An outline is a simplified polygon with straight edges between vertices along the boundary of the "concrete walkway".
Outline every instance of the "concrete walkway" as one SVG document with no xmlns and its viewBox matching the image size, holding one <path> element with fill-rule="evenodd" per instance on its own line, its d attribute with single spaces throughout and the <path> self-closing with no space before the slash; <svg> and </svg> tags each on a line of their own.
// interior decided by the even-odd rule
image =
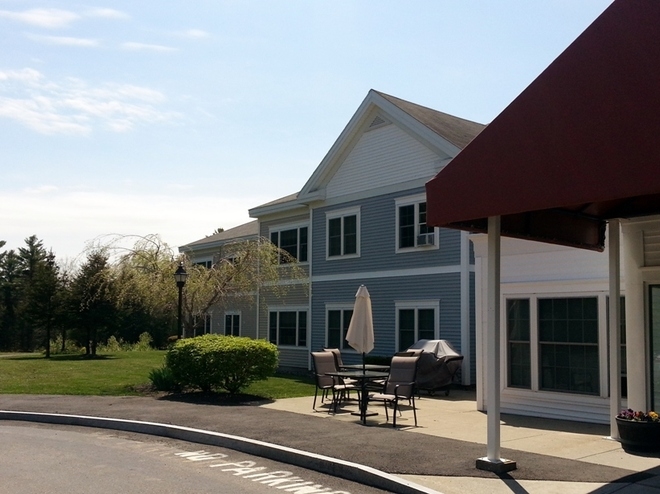
<svg viewBox="0 0 660 494">
<path fill-rule="evenodd" d="M 502 456 L 518 462 L 518 469 L 507 475 L 499 476 L 475 468 L 475 460 L 486 453 L 486 415 L 475 410 L 474 393 L 455 389 L 449 396 L 422 397 L 418 402 L 418 427 L 414 427 L 411 410 L 405 410 L 397 419 L 397 430 L 386 423 L 381 405 L 372 408 L 380 414 L 368 418 L 368 426 L 359 425 L 358 417 L 351 414 L 357 405 L 351 402 L 335 415 L 327 413 L 324 405 L 313 411 L 311 397 L 297 398 L 234 406 L 141 397 L 129 397 L 0 395 L 0 419 L 23 420 L 26 416 L 15 411 L 37 413 L 31 419 L 39 420 L 49 414 L 59 414 L 114 419 L 114 423 L 98 421 L 94 426 L 137 431 L 201 441 L 206 434 L 249 445 L 253 452 L 277 455 L 294 455 L 308 466 L 343 470 L 372 486 L 378 472 L 385 472 L 378 484 L 396 492 L 441 492 L 447 494 L 471 492 L 506 493 L 660 493 L 660 460 L 658 456 L 642 456 L 625 453 L 618 442 L 606 438 L 610 428 L 606 426 L 502 415 Z M 79 423 L 71 418 L 62 423 Z"/>
<path fill-rule="evenodd" d="M 511 415 L 504 414 L 501 418 L 501 446 L 504 452 L 515 451 L 506 458 L 516 461 L 519 469 L 525 468 L 525 459 L 514 452 L 527 452 L 575 461 L 573 468 L 580 469 L 580 462 L 623 469 L 642 474 L 628 482 L 585 482 L 561 480 L 515 480 L 515 471 L 508 476 L 485 478 L 475 476 L 438 476 L 400 475 L 403 477 L 447 494 L 462 494 L 466 492 L 486 492 L 495 494 L 528 493 L 564 493 L 568 494 L 599 493 L 637 493 L 648 492 L 660 494 L 660 455 L 635 455 L 624 452 L 618 441 L 609 439 L 609 426 Z M 412 434 L 424 434 L 482 445 L 479 456 L 486 456 L 487 415 L 476 410 L 474 391 L 453 390 L 447 398 L 443 395 L 428 397 L 424 394 L 418 402 L 418 427 L 414 427 L 412 413 L 404 411 L 397 421 L 397 425 L 401 424 L 403 430 Z M 356 418 L 349 414 L 332 415 L 311 411 L 308 397 L 276 401 L 263 407 L 296 412 L 327 419 L 355 422 Z M 369 422 L 381 423 L 385 417 L 381 415 Z"/>
</svg>

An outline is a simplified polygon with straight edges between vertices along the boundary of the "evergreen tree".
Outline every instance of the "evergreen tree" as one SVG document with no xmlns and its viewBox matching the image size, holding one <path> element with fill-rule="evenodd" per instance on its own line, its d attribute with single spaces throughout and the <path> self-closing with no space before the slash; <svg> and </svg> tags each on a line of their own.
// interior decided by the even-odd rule
<svg viewBox="0 0 660 494">
<path fill-rule="evenodd" d="M 109 266 L 107 254 L 103 250 L 89 253 L 86 261 L 72 282 L 71 291 L 72 300 L 77 305 L 77 312 L 74 317 L 76 332 L 76 338 L 79 344 L 85 348 L 87 356 L 95 356 L 99 341 L 105 340 L 109 335 L 117 316 L 113 302 L 113 285 L 112 272 Z"/>
<path fill-rule="evenodd" d="M 17 320 L 18 288 L 21 271 L 19 258 L 15 251 L 11 250 L 0 254 L 0 305 L 1 309 L 0 314 L 0 349 L 6 351 L 11 351 L 18 348 L 19 336 L 19 332 Z"/>
<path fill-rule="evenodd" d="M 18 325 L 20 333 L 20 350 L 25 351 L 34 351 L 45 328 L 45 322 L 48 318 L 49 304 L 48 299 L 54 294 L 55 286 L 49 281 L 45 280 L 51 277 L 54 268 L 54 256 L 49 260 L 49 256 L 41 241 L 34 235 L 24 240 L 26 245 L 18 249 L 19 265 L 21 271 L 18 286 Z"/>
</svg>

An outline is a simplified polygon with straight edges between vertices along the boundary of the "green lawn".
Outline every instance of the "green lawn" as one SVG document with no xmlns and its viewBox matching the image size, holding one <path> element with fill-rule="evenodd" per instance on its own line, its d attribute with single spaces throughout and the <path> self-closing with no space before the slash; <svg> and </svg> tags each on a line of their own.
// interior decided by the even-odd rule
<svg viewBox="0 0 660 494">
<path fill-rule="evenodd" d="M 166 351 L 150 351 L 148 352 L 119 352 L 112 354 L 101 354 L 96 359 L 87 359 L 79 355 L 55 355 L 48 359 L 44 358 L 42 354 L 0 354 L 0 394 L 61 394 L 84 395 L 141 395 L 149 383 L 149 374 L 151 370 L 162 366 Z M 246 389 L 245 393 L 272 399 L 314 395 L 314 385 L 312 380 L 299 376 L 279 375 L 264 381 L 255 383 Z"/>
</svg>

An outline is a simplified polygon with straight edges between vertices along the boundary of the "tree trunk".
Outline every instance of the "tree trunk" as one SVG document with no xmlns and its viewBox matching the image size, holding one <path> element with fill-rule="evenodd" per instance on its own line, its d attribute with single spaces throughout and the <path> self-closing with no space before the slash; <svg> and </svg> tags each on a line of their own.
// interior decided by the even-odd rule
<svg viewBox="0 0 660 494">
<path fill-rule="evenodd" d="M 61 352 L 64 353 L 66 349 L 66 331 L 65 327 L 62 327 L 61 333 L 62 339 Z"/>
</svg>

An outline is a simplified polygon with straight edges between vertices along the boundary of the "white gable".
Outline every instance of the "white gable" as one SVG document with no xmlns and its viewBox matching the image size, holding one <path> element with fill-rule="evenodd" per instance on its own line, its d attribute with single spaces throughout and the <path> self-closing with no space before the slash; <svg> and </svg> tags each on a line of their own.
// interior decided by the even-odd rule
<svg viewBox="0 0 660 494">
<path fill-rule="evenodd" d="M 389 124 L 364 133 L 339 167 L 326 186 L 326 199 L 360 192 L 371 189 L 419 179 L 431 178 L 437 174 L 440 162 L 448 157 L 437 154 L 394 124 Z"/>
</svg>

